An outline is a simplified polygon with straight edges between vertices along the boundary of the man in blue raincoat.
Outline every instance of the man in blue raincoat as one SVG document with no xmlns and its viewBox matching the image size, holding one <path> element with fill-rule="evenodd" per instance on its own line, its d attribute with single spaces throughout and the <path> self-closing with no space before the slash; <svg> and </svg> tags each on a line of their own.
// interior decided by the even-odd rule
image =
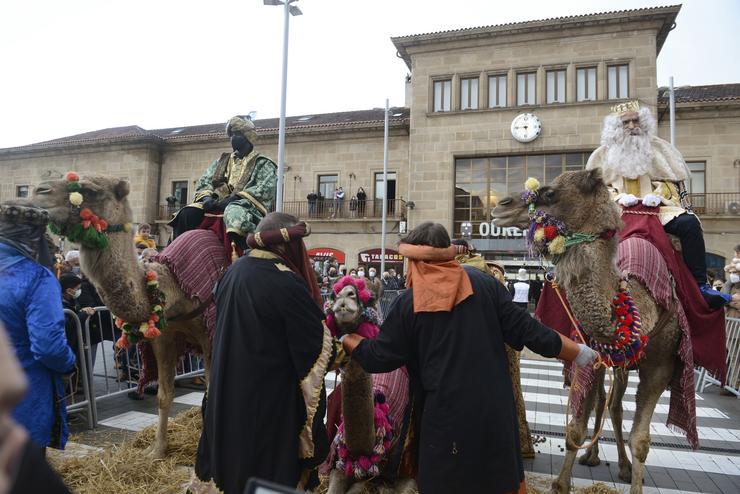
<svg viewBox="0 0 740 494">
<path fill-rule="evenodd" d="M 73 370 L 75 357 L 66 340 L 64 315 L 62 306 L 60 285 L 48 267 L 52 262 L 44 232 L 48 221 L 48 213 L 44 210 L 18 202 L 7 202 L 0 205 L 0 314 L 0 321 L 5 325 L 16 355 L 28 379 L 28 393 L 12 412 L 13 418 L 27 429 L 31 437 L 39 446 L 63 449 L 68 435 L 62 375 Z"/>
</svg>

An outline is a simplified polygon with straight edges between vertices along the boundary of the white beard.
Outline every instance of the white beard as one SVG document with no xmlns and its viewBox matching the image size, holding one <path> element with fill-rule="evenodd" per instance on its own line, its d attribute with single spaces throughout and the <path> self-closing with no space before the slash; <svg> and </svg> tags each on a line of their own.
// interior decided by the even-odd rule
<svg viewBox="0 0 740 494">
<path fill-rule="evenodd" d="M 613 142 L 607 145 L 604 167 L 607 175 L 632 179 L 636 179 L 641 176 L 649 173 L 653 159 L 653 151 L 650 136 L 645 133 L 638 135 L 629 135 L 623 132 L 613 134 Z"/>
</svg>

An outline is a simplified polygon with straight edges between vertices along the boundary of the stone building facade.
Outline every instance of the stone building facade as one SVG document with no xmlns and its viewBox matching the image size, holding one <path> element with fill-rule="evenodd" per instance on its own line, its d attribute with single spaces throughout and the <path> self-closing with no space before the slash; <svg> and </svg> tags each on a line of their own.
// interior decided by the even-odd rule
<svg viewBox="0 0 740 494">
<path fill-rule="evenodd" d="M 472 241 L 490 257 L 504 258 L 511 264 L 526 264 L 522 238 L 517 231 L 501 231 L 490 224 L 490 211 L 501 197 L 520 190 L 528 175 L 547 182 L 563 171 L 583 168 L 589 153 L 599 146 L 602 121 L 615 103 L 636 98 L 659 118 L 659 135 L 669 138 L 666 88 L 657 88 L 656 60 L 681 7 L 675 6 L 596 14 L 398 37 L 391 40 L 409 69 L 406 107 L 390 109 L 388 248 L 393 249 L 402 231 L 426 220 L 440 221 L 459 237 L 463 223 L 472 225 Z M 383 139 L 383 109 L 288 117 L 284 209 L 312 221 L 309 248 L 338 250 L 349 267 L 378 260 L 381 227 L 382 193 Z M 108 129 L 0 151 L 0 168 L 6 178 L 0 188 L 0 200 L 22 195 L 43 179 L 60 176 L 70 168 L 83 174 L 108 174 L 130 179 L 135 220 L 163 224 L 174 206 L 165 199 L 176 197 L 175 208 L 193 198 L 194 182 L 209 163 L 229 147 L 222 124 L 148 130 L 135 127 Z M 740 84 L 688 87 L 677 89 L 676 144 L 693 168 L 691 192 L 703 223 L 708 250 L 720 263 L 740 241 Z M 277 155 L 277 119 L 255 120 L 260 137 L 257 148 L 274 159 Z M 515 139 L 512 133 L 512 122 L 524 112 L 539 118 L 540 132 L 534 138 Z M 330 195 L 341 184 L 347 195 L 339 211 Z M 369 200 L 362 208 L 350 201 L 361 185 Z M 311 208 L 305 196 L 321 189 L 327 198 Z M 392 249 L 388 260 L 399 261 Z M 161 242 L 168 235 L 160 228 Z"/>
</svg>

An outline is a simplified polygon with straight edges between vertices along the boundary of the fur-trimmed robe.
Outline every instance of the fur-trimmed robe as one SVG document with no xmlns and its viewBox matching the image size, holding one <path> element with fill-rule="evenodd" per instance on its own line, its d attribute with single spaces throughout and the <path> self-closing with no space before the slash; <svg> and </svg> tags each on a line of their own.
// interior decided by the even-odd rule
<svg viewBox="0 0 740 494">
<path fill-rule="evenodd" d="M 198 449 L 195 469 L 199 479 L 206 481 L 212 478 L 226 494 L 241 494 L 248 479 L 253 476 L 290 486 L 297 486 L 303 470 L 316 468 L 328 455 L 328 439 L 323 421 L 326 405 L 324 376 L 344 354 L 338 342 L 332 338 L 323 323 L 324 314 L 310 295 L 303 280 L 291 271 L 275 254 L 254 250 L 233 264 L 216 289 L 217 327 L 214 337 L 211 372 L 207 398 L 204 402 L 204 426 Z"/>
</svg>

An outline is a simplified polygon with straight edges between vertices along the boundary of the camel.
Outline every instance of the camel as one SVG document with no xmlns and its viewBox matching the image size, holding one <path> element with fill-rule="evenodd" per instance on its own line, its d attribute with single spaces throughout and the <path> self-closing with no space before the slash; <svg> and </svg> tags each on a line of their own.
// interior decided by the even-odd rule
<svg viewBox="0 0 740 494">
<path fill-rule="evenodd" d="M 167 422 L 174 395 L 174 382 L 177 363 L 179 357 L 175 342 L 176 333 L 183 333 L 187 340 L 200 346 L 204 353 L 206 382 L 208 382 L 210 359 L 210 341 L 203 317 L 199 316 L 176 322 L 172 318 L 198 312 L 200 301 L 188 297 L 179 286 L 174 276 L 164 264 L 148 263 L 146 271 L 153 270 L 158 274 L 159 288 L 166 298 L 165 316 L 168 320 L 167 329 L 159 336 L 150 340 L 158 368 L 158 422 L 155 440 L 147 452 L 152 458 L 161 459 L 166 457 L 168 443 L 167 432 Z M 146 290 L 145 269 L 137 260 L 133 239 L 134 232 L 129 229 L 108 233 L 108 246 L 102 250 L 81 246 L 80 251 L 81 268 L 93 284 L 112 313 L 125 321 L 139 322 L 148 320 L 151 309 Z M 126 181 L 111 177 L 93 176 L 79 180 L 84 206 L 112 225 L 123 225 L 132 223 L 132 214 L 128 199 L 129 185 Z M 63 229 L 81 221 L 78 208 L 71 207 L 67 180 L 41 182 L 35 190 L 32 203 L 49 211 L 51 224 Z"/>
<path fill-rule="evenodd" d="M 351 458 L 356 458 L 361 455 L 370 456 L 376 454 L 376 437 L 375 406 L 373 383 L 373 375 L 365 372 L 358 363 L 350 359 L 344 368 L 342 374 L 342 412 L 344 423 L 344 442 Z M 355 284 L 347 284 L 336 294 L 331 313 L 337 330 L 343 334 L 356 333 L 362 324 L 363 303 L 358 288 Z M 352 476 L 346 476 L 344 470 L 338 467 L 337 462 L 332 467 L 329 477 L 329 485 L 327 494 L 358 494 L 370 492 L 371 479 L 359 480 Z M 377 474 L 388 482 L 388 492 L 409 494 L 417 492 L 415 480 L 411 478 L 395 478 L 394 474 L 383 470 L 386 465 L 384 460 L 397 448 L 403 448 L 403 440 L 399 440 L 388 450 L 384 452 Z M 384 486 L 374 485 L 375 489 L 385 491 Z"/>
<path fill-rule="evenodd" d="M 677 352 L 682 334 L 675 312 L 662 308 L 639 281 L 629 278 L 627 287 L 641 315 L 643 333 L 650 337 L 644 356 L 638 363 L 639 382 L 633 426 L 629 436 L 632 464 L 627 457 L 622 432 L 622 399 L 628 383 L 628 371 L 615 369 L 613 397 L 609 408 L 618 450 L 620 479 L 631 484 L 630 493 L 642 493 L 643 469 L 650 446 L 650 423 L 656 405 L 662 393 L 668 386 L 680 361 Z M 610 302 L 620 286 L 621 276 L 616 266 L 617 238 L 611 237 L 571 246 L 562 254 L 556 267 L 557 280 L 567 293 L 573 313 L 589 336 L 602 343 L 612 343 L 615 332 L 615 316 Z M 563 173 L 550 184 L 539 189 L 535 205 L 538 210 L 542 210 L 563 221 L 569 231 L 598 235 L 609 230 L 619 230 L 622 224 L 620 208 L 614 203 L 598 169 L 594 170 Z M 573 445 L 583 444 L 590 414 L 596 404 L 596 428 L 604 409 L 604 368 L 595 374 L 594 384 L 584 398 L 582 416 L 573 418 L 569 425 L 566 457 L 560 474 L 552 484 L 551 493 L 569 493 L 572 467 L 578 450 Z M 519 197 L 507 197 L 492 211 L 498 225 L 527 228 L 530 222 L 527 203 Z M 598 443 L 590 447 L 580 459 L 580 463 L 592 466 L 599 465 Z"/>
</svg>

